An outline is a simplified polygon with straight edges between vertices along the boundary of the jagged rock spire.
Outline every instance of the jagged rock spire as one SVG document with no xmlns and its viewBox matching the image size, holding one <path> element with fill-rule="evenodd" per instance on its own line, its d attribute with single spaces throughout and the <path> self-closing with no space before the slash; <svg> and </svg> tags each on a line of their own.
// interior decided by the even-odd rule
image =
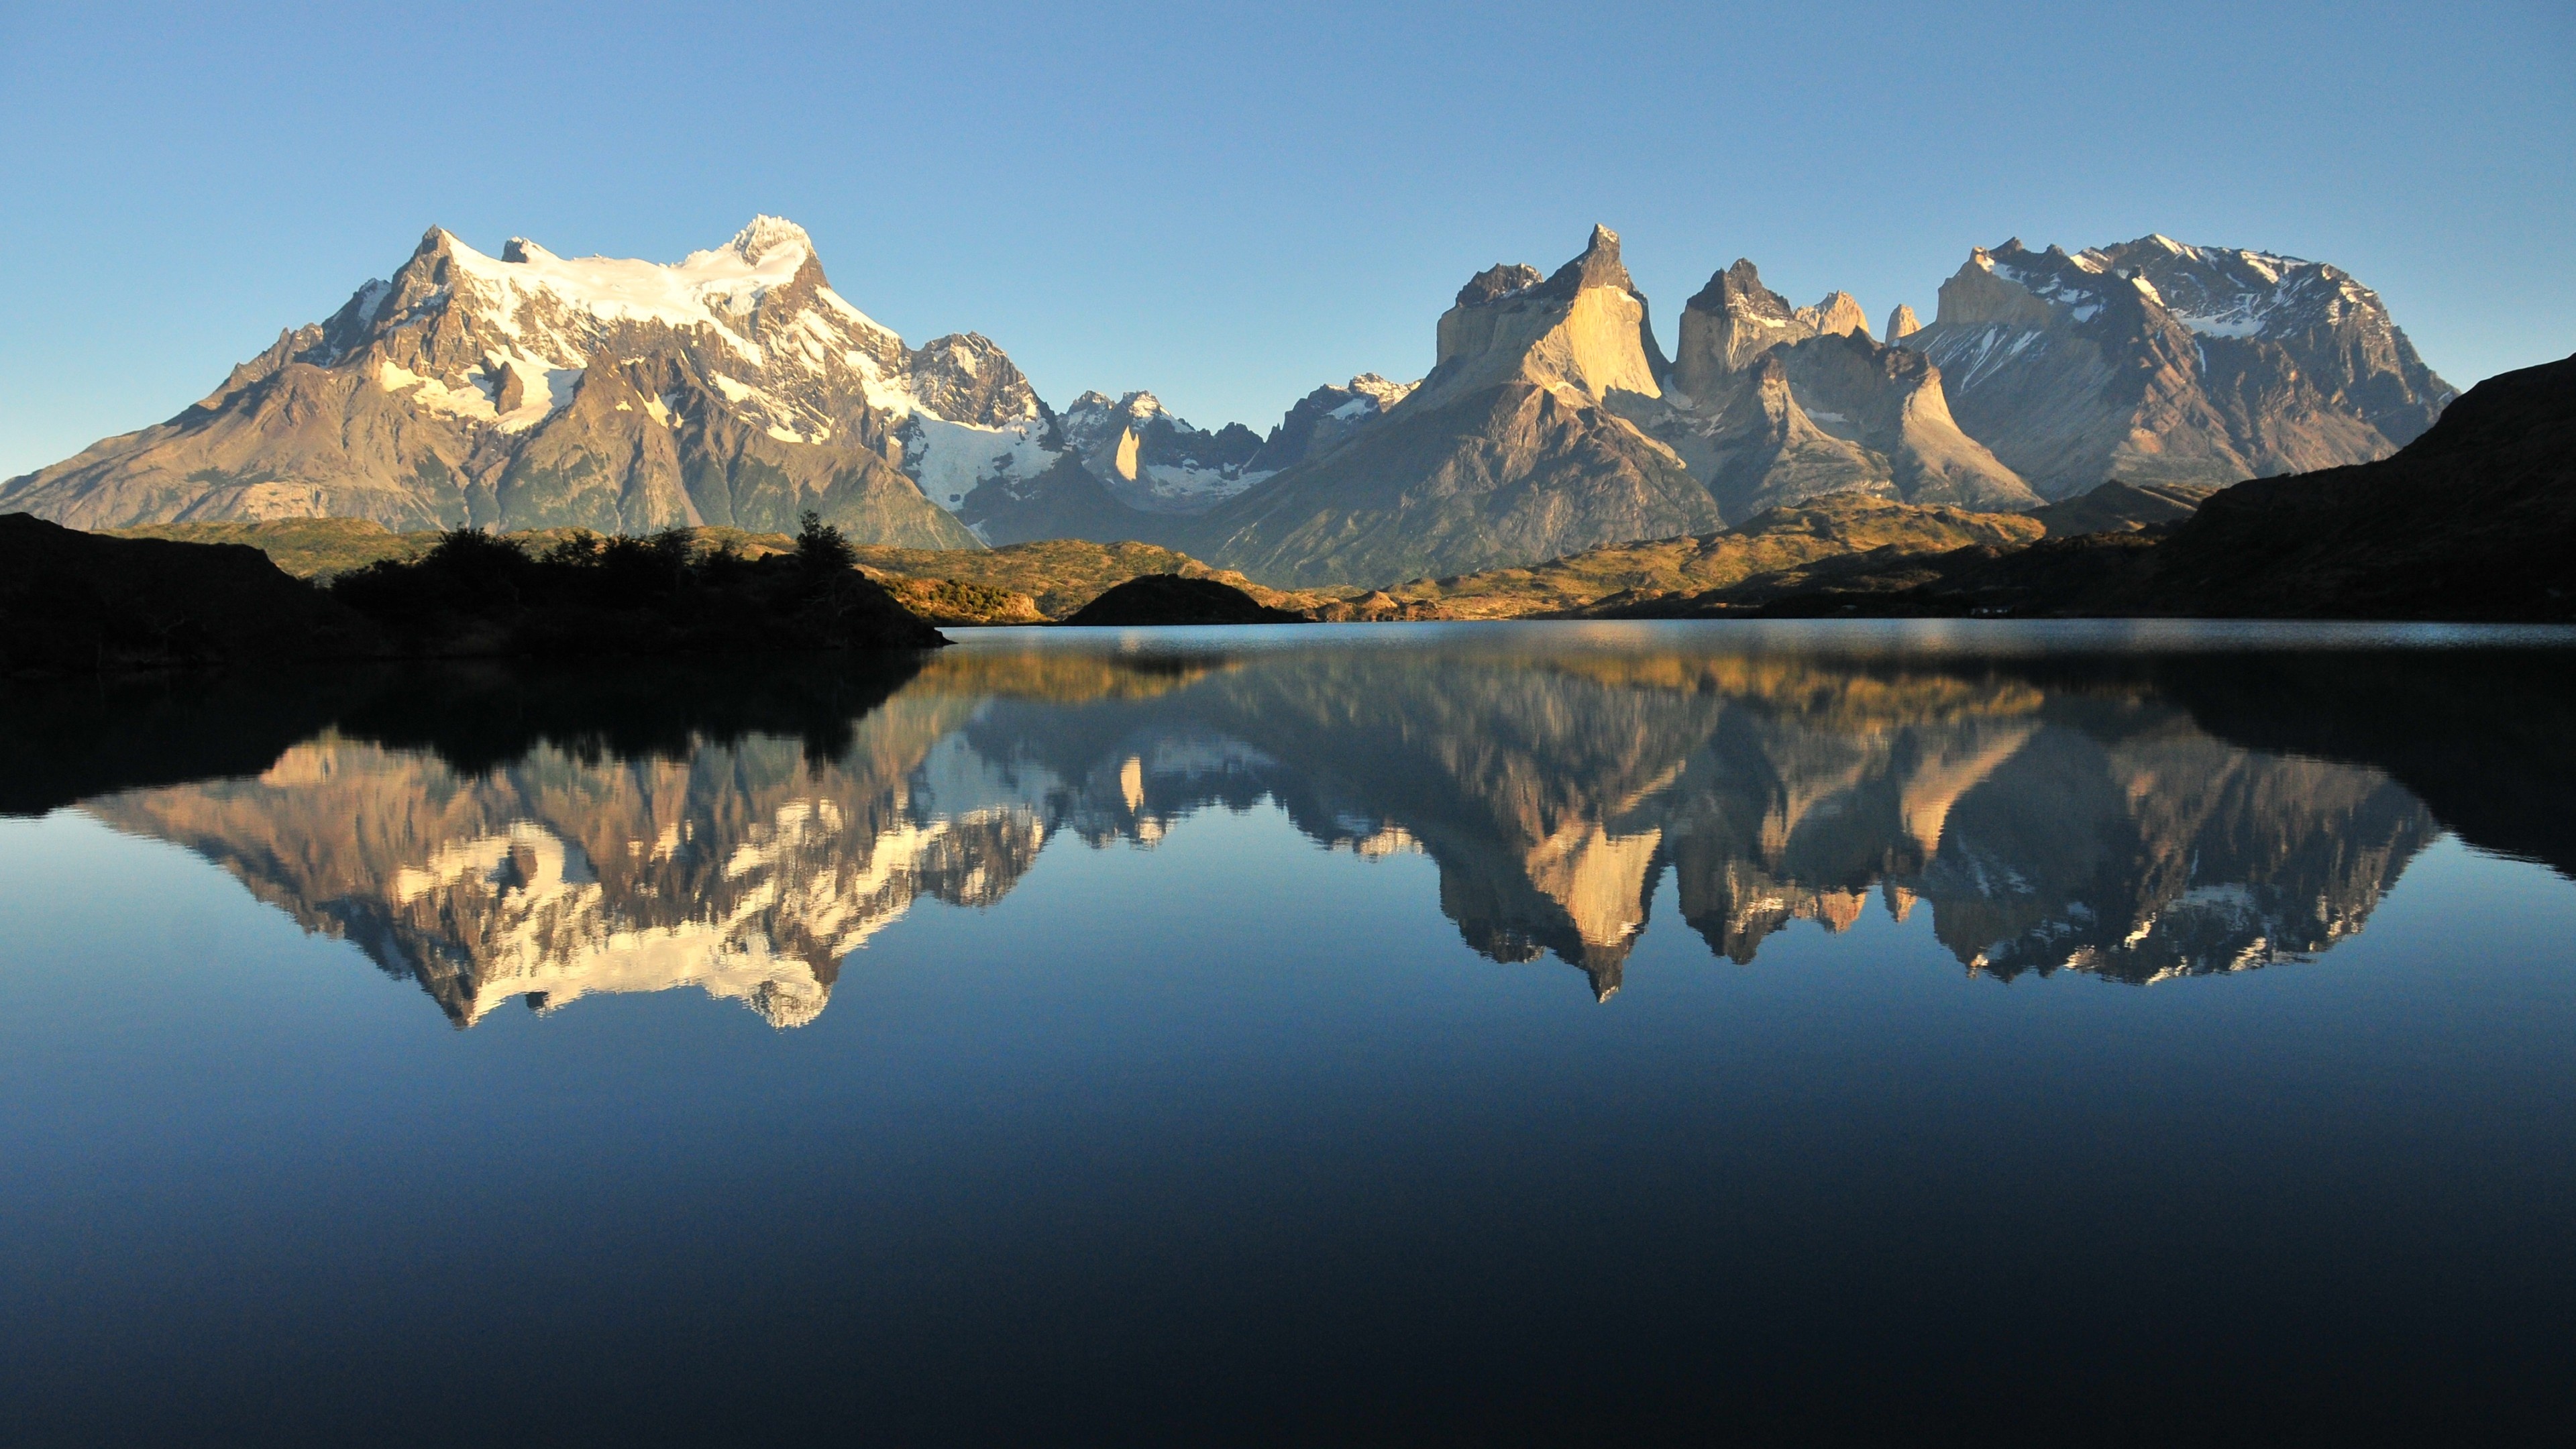
<svg viewBox="0 0 2576 1449">
<path fill-rule="evenodd" d="M 1633 282 L 1621 259 L 1619 236 L 1605 226 L 1596 224 L 1582 253 L 1549 277 L 1543 289 L 1547 294 L 1570 297 L 1582 290 L 1597 287 L 1607 287 L 1635 293 Z"/>
</svg>

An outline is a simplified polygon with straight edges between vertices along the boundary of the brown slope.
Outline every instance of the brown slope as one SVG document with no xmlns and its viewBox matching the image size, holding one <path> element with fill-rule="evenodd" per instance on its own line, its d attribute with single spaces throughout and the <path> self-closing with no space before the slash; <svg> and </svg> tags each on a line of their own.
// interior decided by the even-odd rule
<svg viewBox="0 0 2576 1449">
<path fill-rule="evenodd" d="M 1605 545 L 1540 564 L 1409 583 L 1383 591 L 1395 603 L 1423 603 L 1452 618 L 1504 618 L 1581 610 L 1606 599 L 1696 593 L 1821 560 L 1882 549 L 1888 556 L 1938 553 L 1976 544 L 2013 545 L 2039 537 L 2040 529 L 2025 516 L 1908 505 L 1847 491 L 1762 513 L 1733 529 L 1711 534 Z"/>
<path fill-rule="evenodd" d="M 1395 415 L 1314 467 L 1291 470 L 1209 516 L 1199 549 L 1254 578 L 1280 586 L 1378 582 L 1558 556 L 1601 543 L 1706 530 L 1718 521 L 1715 507 L 1676 457 L 1607 410 L 1555 389 L 1515 381 L 1471 394 L 1445 407 Z"/>
</svg>

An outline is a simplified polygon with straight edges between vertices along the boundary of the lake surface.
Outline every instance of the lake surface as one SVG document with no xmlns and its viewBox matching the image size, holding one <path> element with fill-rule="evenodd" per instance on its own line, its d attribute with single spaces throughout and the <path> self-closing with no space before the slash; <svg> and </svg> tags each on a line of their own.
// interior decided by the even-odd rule
<svg viewBox="0 0 2576 1449">
<path fill-rule="evenodd" d="M 0 1395 L 13 1442 L 1607 1442 L 1828 1437 L 2308 1440 L 2404 1422 L 2471 1442 L 2576 1405 L 2576 644 L 2550 632 L 2224 626 L 1713 624 L 972 632 L 916 669 L 440 671 L 14 690 L 0 717 Z"/>
</svg>

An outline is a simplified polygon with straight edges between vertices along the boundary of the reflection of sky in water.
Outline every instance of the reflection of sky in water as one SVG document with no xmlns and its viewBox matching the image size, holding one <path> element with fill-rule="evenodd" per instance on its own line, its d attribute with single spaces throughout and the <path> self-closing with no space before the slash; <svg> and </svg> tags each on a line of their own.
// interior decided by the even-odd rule
<svg viewBox="0 0 2576 1449">
<path fill-rule="evenodd" d="M 41 1429 L 403 1439 L 834 1432 L 1025 1441 L 1075 1413 L 1191 1430 L 1304 1421 L 1334 1439 L 1420 1412 L 1471 1431 L 1648 1430 L 1718 1412 L 1916 1410 L 2235 1415 L 2296 1425 L 2438 1401 L 2489 1374 L 2494 1404 L 2532 1403 L 2576 1269 L 2555 1204 L 2576 1190 L 2576 885 L 2443 832 L 2482 801 L 2407 789 L 2357 748 L 2253 748 L 2213 729 L 2228 696 L 2198 675 L 1675 649 L 1669 632 L 1380 631 L 1348 650 L 1221 634 L 1222 654 L 1105 658 L 1078 636 L 984 636 L 937 659 L 824 753 L 773 734 L 636 757 L 543 745 L 488 770 L 334 731 L 291 744 L 264 775 L 108 792 L 40 821 L 0 822 L 0 1304 L 9 1311 L 0 1388 Z"/>
</svg>

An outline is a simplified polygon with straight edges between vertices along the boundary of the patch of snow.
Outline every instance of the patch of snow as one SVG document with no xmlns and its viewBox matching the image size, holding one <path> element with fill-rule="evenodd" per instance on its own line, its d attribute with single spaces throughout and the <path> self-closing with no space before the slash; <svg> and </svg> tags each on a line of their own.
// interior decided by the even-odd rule
<svg viewBox="0 0 2576 1449">
<path fill-rule="evenodd" d="M 2210 317 L 2176 313 L 2176 319 L 2192 331 L 2201 335 L 2228 338 L 2241 338 L 2259 335 L 2264 329 L 2264 318 L 2260 316 Z"/>
<path fill-rule="evenodd" d="M 1272 475 L 1269 471 L 1234 473 L 1229 470 L 1152 463 L 1142 470 L 1151 492 L 1157 497 L 1177 502 L 1221 501 L 1234 496 Z"/>
<path fill-rule="evenodd" d="M 388 392 L 411 391 L 413 404 L 434 411 L 445 412 L 486 422 L 497 421 L 499 416 L 490 397 L 479 387 L 469 386 L 459 392 L 440 379 L 414 373 L 389 360 L 379 362 L 377 383 Z"/>
<path fill-rule="evenodd" d="M 905 470 L 934 502 L 953 511 L 983 482 L 990 478 L 1027 479 L 1045 471 L 1057 458 L 1043 446 L 1043 424 L 1031 418 L 993 429 L 947 420 L 913 404 L 906 429 Z"/>
<path fill-rule="evenodd" d="M 758 216 L 725 246 L 693 253 L 674 265 L 603 257 L 563 258 L 526 239 L 513 239 L 508 261 L 483 254 L 449 234 L 446 238 L 456 269 L 498 329 L 557 366 L 583 366 L 585 350 L 597 339 L 565 331 L 550 314 L 558 310 L 593 324 L 657 323 L 680 330 L 711 329 L 730 349 L 758 365 L 763 351 L 741 333 L 741 324 L 771 291 L 787 285 L 813 255 L 809 237 L 791 222 Z M 857 328 L 891 337 L 889 332 L 825 288 L 820 301 Z"/>
</svg>

